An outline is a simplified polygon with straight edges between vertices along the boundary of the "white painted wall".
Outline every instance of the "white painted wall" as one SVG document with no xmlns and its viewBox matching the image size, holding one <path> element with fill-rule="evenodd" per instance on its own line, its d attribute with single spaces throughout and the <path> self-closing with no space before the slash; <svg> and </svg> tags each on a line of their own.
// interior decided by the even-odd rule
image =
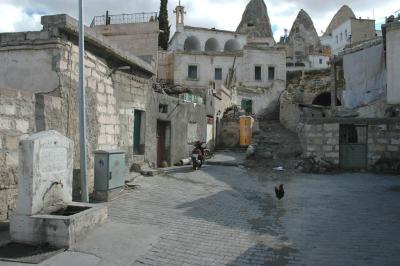
<svg viewBox="0 0 400 266">
<path fill-rule="evenodd" d="M 386 50 L 387 70 L 387 100 L 388 104 L 400 104 L 400 63 L 399 65 L 400 59 L 400 51 L 399 47 L 400 41 L 400 22 L 396 21 L 388 25 L 387 29 L 386 38 L 386 46 L 387 52 Z"/>
<path fill-rule="evenodd" d="M 209 56 L 205 54 L 197 54 L 179 53 L 179 52 L 175 54 L 174 69 L 174 78 L 175 84 L 183 84 L 190 87 L 198 87 L 207 88 L 214 79 L 214 69 L 217 67 L 222 68 L 222 83 L 225 79 L 231 66 L 232 68 L 234 57 L 232 56 L 221 55 Z M 188 65 L 197 65 L 198 71 L 198 80 L 192 80 L 188 79 Z M 241 64 L 243 57 L 241 56 L 236 59 L 236 64 Z M 218 86 L 221 82 L 217 82 Z"/>
<path fill-rule="evenodd" d="M 313 69 L 319 69 L 328 68 L 328 62 L 330 58 L 329 56 L 319 55 L 310 55 L 309 54 L 308 59 L 310 63 L 310 68 Z"/>
<path fill-rule="evenodd" d="M 351 19 L 349 19 L 336 28 L 332 30 L 332 36 L 328 36 L 330 37 L 325 39 L 320 39 L 322 40 L 324 45 L 328 45 L 330 46 L 332 50 L 332 54 L 338 55 L 337 54 L 341 51 L 342 51 L 344 47 L 348 44 L 349 44 L 349 38 L 348 38 L 351 33 L 352 28 L 351 27 Z M 347 31 L 347 36 L 346 34 Z"/>
<path fill-rule="evenodd" d="M 217 55 L 179 53 L 175 53 L 174 72 L 174 78 L 175 84 L 183 84 L 189 87 L 197 87 L 208 88 L 212 82 L 216 82 L 216 87 L 220 87 L 224 82 L 234 61 L 234 56 L 221 54 Z M 237 82 L 249 87 L 269 87 L 273 81 L 268 79 L 268 67 L 275 67 L 275 76 L 274 80 L 286 80 L 286 66 L 285 51 L 273 48 L 261 49 L 256 49 L 246 48 L 243 52 L 237 54 L 235 65 Z M 189 65 L 196 65 L 198 69 L 198 79 L 192 80 L 188 78 L 188 69 Z M 254 70 L 255 66 L 261 66 L 262 72 L 262 81 L 255 81 Z M 222 81 L 215 81 L 214 76 L 215 68 L 222 68 Z"/>
</svg>

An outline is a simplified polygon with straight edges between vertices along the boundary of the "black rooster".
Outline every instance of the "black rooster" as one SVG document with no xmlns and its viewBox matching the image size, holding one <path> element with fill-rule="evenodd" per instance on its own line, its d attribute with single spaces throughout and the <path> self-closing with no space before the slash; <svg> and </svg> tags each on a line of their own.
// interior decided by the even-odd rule
<svg viewBox="0 0 400 266">
<path fill-rule="evenodd" d="M 275 187 L 275 191 L 276 197 L 280 200 L 284 197 L 284 193 L 285 193 L 283 188 L 283 184 L 280 184 L 279 187 Z"/>
</svg>

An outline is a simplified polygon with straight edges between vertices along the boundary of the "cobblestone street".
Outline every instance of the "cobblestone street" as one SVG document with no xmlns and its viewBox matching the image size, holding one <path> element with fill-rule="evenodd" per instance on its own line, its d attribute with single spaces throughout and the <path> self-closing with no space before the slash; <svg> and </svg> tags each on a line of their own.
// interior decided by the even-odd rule
<svg viewBox="0 0 400 266">
<path fill-rule="evenodd" d="M 260 176 L 250 174 L 244 169 L 235 167 L 207 166 L 200 171 L 193 172 L 190 168 L 181 168 L 165 175 L 152 178 L 144 178 L 138 181 L 140 185 L 138 189 L 117 199 L 110 204 L 110 220 L 120 223 L 155 225 L 161 228 L 163 232 L 147 253 L 136 260 L 135 265 L 301 265 L 400 265 L 400 245 L 398 239 L 399 233 L 400 179 L 396 177 L 367 174 L 348 174 L 287 177 L 280 180 L 269 180 L 268 175 Z M 286 195 L 282 201 L 277 201 L 273 194 L 274 185 L 280 182 L 285 183 Z"/>
</svg>

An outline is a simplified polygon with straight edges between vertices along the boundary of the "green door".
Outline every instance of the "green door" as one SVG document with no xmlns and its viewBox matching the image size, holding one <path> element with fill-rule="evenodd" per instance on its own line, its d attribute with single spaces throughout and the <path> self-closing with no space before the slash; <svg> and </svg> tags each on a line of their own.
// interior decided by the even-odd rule
<svg viewBox="0 0 400 266">
<path fill-rule="evenodd" d="M 134 142 L 133 140 L 134 145 L 133 146 L 134 150 L 134 154 L 140 154 L 140 149 L 141 127 L 141 118 L 142 112 L 138 110 L 135 110 L 134 113 L 134 137 Z"/>
<path fill-rule="evenodd" d="M 340 140 L 339 151 L 340 167 L 343 169 L 350 170 L 363 169 L 367 168 L 367 155 L 368 149 L 367 140 L 368 142 L 367 133 L 367 125 L 340 125 Z"/>
</svg>

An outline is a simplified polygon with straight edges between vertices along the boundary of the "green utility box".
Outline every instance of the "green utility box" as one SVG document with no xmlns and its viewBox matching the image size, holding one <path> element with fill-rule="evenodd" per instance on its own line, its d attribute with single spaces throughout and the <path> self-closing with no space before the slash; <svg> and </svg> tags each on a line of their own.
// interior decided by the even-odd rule
<svg viewBox="0 0 400 266">
<path fill-rule="evenodd" d="M 107 192 L 123 187 L 125 184 L 125 152 L 120 150 L 100 150 L 94 152 L 95 156 L 94 161 L 94 189 L 98 199 L 104 198 L 102 200 L 108 201 L 109 197 Z M 98 196 L 100 195 L 107 195 L 106 197 Z"/>
</svg>

